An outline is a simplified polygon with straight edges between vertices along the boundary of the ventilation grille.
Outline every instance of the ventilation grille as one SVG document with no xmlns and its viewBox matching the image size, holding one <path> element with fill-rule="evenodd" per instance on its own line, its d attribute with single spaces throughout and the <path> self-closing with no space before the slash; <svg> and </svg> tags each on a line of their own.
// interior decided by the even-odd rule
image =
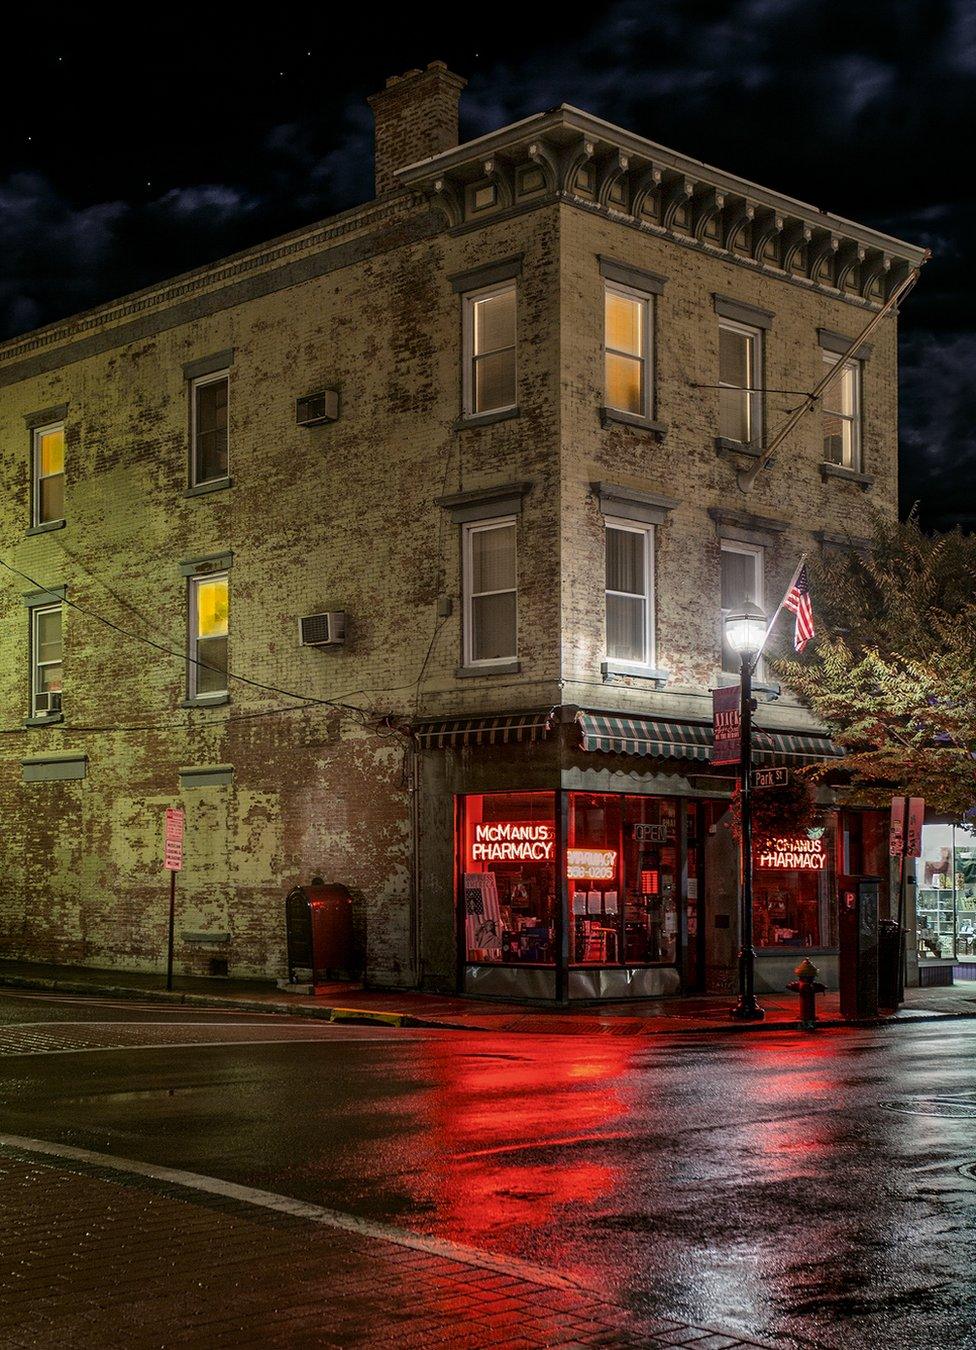
<svg viewBox="0 0 976 1350">
<path fill-rule="evenodd" d="M 342 644 L 345 640 L 346 626 L 346 616 L 344 612 L 335 611 L 321 613 L 300 617 L 300 645 L 313 647 Z"/>
</svg>

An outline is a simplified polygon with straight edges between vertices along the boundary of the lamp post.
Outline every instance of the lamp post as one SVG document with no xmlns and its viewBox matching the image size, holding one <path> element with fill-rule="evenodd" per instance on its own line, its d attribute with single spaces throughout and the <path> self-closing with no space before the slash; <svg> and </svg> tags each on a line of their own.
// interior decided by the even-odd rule
<svg viewBox="0 0 976 1350">
<path fill-rule="evenodd" d="M 753 945 L 753 862 L 751 805 L 752 733 L 752 714 L 756 706 L 752 696 L 752 675 L 757 656 L 763 645 L 767 627 L 765 615 L 757 605 L 746 601 L 741 607 L 729 613 L 725 620 L 726 641 L 740 659 L 740 750 L 739 775 L 741 824 L 740 859 L 740 948 L 738 962 L 739 998 L 730 1015 L 741 1020 L 763 1020 L 765 1015 L 755 998 L 755 953 Z"/>
</svg>

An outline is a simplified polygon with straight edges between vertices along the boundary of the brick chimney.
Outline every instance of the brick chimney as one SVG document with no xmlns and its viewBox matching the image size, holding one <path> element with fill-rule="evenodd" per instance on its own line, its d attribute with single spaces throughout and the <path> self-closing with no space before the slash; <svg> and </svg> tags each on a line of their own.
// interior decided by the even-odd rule
<svg viewBox="0 0 976 1350">
<path fill-rule="evenodd" d="M 458 110 L 460 95 L 467 81 L 449 71 L 445 63 L 435 60 L 423 71 L 414 69 L 388 79 L 385 88 L 368 99 L 375 121 L 374 154 L 375 193 L 377 197 L 397 187 L 393 171 L 458 146 Z"/>
</svg>

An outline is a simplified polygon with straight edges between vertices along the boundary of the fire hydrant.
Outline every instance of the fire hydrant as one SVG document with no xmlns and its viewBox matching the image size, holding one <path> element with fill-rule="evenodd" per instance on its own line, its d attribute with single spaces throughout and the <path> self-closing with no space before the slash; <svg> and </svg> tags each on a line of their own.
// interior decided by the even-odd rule
<svg viewBox="0 0 976 1350">
<path fill-rule="evenodd" d="M 789 984 L 788 988 L 799 993 L 801 1027 L 806 1030 L 814 1030 L 816 1025 L 816 995 L 825 991 L 826 986 L 817 980 L 818 968 L 806 957 L 795 969 L 797 979 Z"/>
</svg>

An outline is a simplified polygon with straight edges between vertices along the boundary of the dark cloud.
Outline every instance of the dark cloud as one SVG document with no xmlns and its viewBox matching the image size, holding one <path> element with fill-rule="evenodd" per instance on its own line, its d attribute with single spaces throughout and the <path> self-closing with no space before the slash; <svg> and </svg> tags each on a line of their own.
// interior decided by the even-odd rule
<svg viewBox="0 0 976 1350">
<path fill-rule="evenodd" d="M 501 5 L 488 38 L 385 11 L 351 15 L 340 62 L 329 12 L 287 11 L 261 41 L 197 10 L 194 44 L 175 40 L 171 21 L 146 29 L 137 59 L 81 26 L 65 31 L 66 66 L 83 70 L 86 98 L 47 119 L 35 96 L 37 69 L 9 72 L 0 99 L 9 152 L 0 153 L 0 336 L 11 335 L 344 208 L 370 195 L 371 117 L 363 99 L 389 74 L 440 56 L 469 78 L 461 131 L 470 137 L 565 101 L 746 177 L 931 248 L 934 256 L 903 312 L 902 469 L 905 505 L 918 497 L 933 524 L 976 514 L 972 402 L 976 325 L 970 265 L 976 243 L 972 177 L 961 164 L 976 107 L 976 2 L 966 0 L 616 0 L 560 41 L 544 13 Z M 48 50 L 37 34 L 30 50 Z"/>
</svg>

